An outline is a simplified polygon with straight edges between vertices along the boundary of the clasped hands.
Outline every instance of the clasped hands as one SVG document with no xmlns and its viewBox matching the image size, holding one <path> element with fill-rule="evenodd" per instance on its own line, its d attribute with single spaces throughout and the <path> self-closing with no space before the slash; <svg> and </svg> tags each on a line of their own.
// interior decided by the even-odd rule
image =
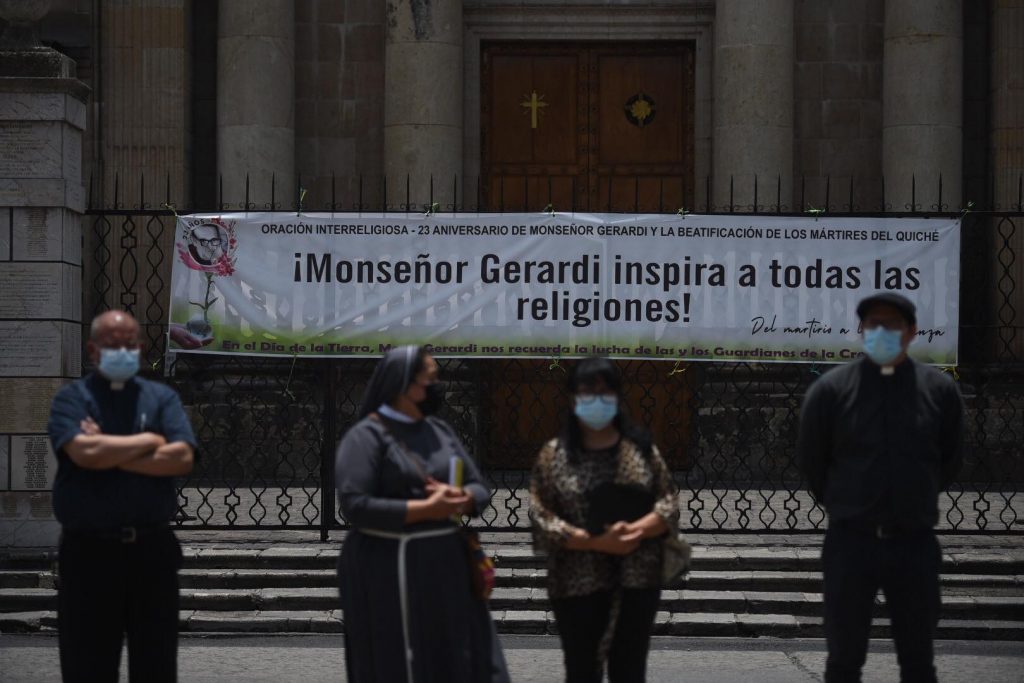
<svg viewBox="0 0 1024 683">
<path fill-rule="evenodd" d="M 449 485 L 432 478 L 428 478 L 425 487 L 427 495 L 426 501 L 426 510 L 431 519 L 440 520 L 471 513 L 474 506 L 474 501 L 471 495 L 463 488 Z"/>
<path fill-rule="evenodd" d="M 627 555 L 635 551 L 639 546 L 645 532 L 645 527 L 639 521 L 633 522 L 620 521 L 607 527 L 604 532 L 599 535 L 592 535 L 583 529 L 573 527 L 569 533 L 569 547 L 580 550 L 595 551 L 613 555 Z"/>
</svg>

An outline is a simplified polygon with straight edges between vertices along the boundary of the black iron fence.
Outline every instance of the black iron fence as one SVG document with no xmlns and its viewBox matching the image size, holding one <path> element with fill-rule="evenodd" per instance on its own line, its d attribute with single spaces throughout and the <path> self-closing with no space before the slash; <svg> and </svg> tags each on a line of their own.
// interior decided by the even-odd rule
<svg viewBox="0 0 1024 683">
<path fill-rule="evenodd" d="M 131 311 L 143 325 L 148 371 L 177 387 L 189 411 L 202 448 L 194 472 L 179 488 L 179 524 L 192 528 L 284 528 L 328 530 L 345 526 L 333 493 L 333 450 L 353 420 L 374 362 L 366 360 L 233 357 L 167 353 L 166 334 L 174 221 L 172 210 L 137 204 L 127 208 L 115 198 L 110 208 L 89 208 L 85 226 L 85 311 L 90 315 L 115 306 Z M 806 364 L 622 362 L 630 409 L 635 417 L 652 427 L 680 485 L 684 528 L 714 531 L 814 531 L 824 528 L 825 514 L 805 490 L 794 457 L 799 406 L 806 389 L 825 368 Z M 956 484 L 941 497 L 941 530 L 963 532 L 1024 532 L 1024 215 L 1019 200 L 1009 211 L 982 210 L 970 204 L 962 212 L 960 366 L 946 368 L 960 384 L 968 406 L 967 462 Z M 445 412 L 483 469 L 495 495 L 479 523 L 500 531 L 529 528 L 528 467 L 544 439 L 558 431 L 569 401 L 563 386 L 571 360 L 516 360 L 445 360 L 440 364 L 449 388 Z M 413 211 L 411 201 L 372 206 L 364 202 L 362 178 L 347 201 L 332 193 L 319 201 L 302 198 L 306 211 Z M 950 216 L 941 199 L 933 212 L 899 211 L 862 212 L 854 203 L 851 183 L 849 203 L 834 208 L 827 193 L 814 213 L 851 216 Z M 505 210 L 549 210 L 551 202 L 543 195 L 503 205 Z M 464 195 L 455 181 L 441 211 L 467 211 Z M 759 203 L 737 208 L 731 203 L 722 211 L 708 202 L 701 211 L 760 213 Z M 244 204 L 220 209 L 283 210 L 273 198 L 266 206 L 254 206 L 247 195 Z M 806 216 L 806 211 L 787 213 L 781 205 L 771 205 L 771 214 Z M 633 211 L 637 206 L 600 206 L 601 211 Z M 467 210 L 483 212 L 500 208 L 478 203 Z M 380 195 L 390 197 L 383 180 Z"/>
</svg>

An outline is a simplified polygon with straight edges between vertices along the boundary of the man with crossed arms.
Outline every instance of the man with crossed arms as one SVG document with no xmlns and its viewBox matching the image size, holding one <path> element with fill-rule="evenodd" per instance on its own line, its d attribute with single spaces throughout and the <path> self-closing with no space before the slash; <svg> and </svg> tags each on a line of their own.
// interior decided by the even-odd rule
<svg viewBox="0 0 1024 683">
<path fill-rule="evenodd" d="M 178 570 L 181 565 L 181 549 L 169 525 L 178 507 L 174 477 L 191 472 L 196 440 L 178 395 L 169 386 L 137 377 L 141 347 L 138 322 L 128 313 L 108 310 L 93 320 L 87 352 L 97 371 L 62 387 L 53 399 L 48 428 L 58 465 L 53 491 L 54 510 L 62 529 L 58 560 L 58 627 L 61 668 L 63 681 L 117 681 L 122 640 L 127 636 L 130 681 L 176 681 L 178 609 Z"/>
</svg>

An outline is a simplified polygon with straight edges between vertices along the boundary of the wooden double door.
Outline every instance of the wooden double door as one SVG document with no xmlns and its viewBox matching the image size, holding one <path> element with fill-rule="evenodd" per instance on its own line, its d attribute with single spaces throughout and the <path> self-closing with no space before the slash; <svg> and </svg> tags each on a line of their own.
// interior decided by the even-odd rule
<svg viewBox="0 0 1024 683">
<path fill-rule="evenodd" d="M 680 206 L 691 207 L 694 192 L 693 131 L 694 92 L 693 43 L 662 44 L 484 44 L 482 57 L 481 112 L 482 147 L 481 202 L 490 211 L 541 211 L 550 204 L 555 211 L 606 212 L 675 212 Z M 528 468 L 543 440 L 557 434 L 570 403 L 561 366 L 545 361 L 507 360 L 494 365 L 483 393 L 488 426 L 484 435 L 486 463 L 493 467 Z M 651 428 L 669 463 L 676 468 L 687 468 L 691 418 L 689 385 L 694 372 L 674 372 L 672 363 L 644 361 L 620 362 L 626 384 L 626 402 L 634 418 Z"/>
<path fill-rule="evenodd" d="M 549 204 L 557 211 L 674 212 L 681 206 L 693 206 L 694 95 L 693 42 L 649 44 L 484 44 L 482 58 L 481 110 L 482 152 L 481 192 L 484 206 L 490 210 L 539 211 Z"/>
</svg>

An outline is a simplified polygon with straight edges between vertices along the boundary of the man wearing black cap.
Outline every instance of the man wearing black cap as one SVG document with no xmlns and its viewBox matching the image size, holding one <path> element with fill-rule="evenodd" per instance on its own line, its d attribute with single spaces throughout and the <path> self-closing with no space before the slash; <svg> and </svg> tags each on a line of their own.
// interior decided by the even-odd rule
<svg viewBox="0 0 1024 683">
<path fill-rule="evenodd" d="M 906 350 L 917 333 L 915 304 L 899 294 L 881 293 L 862 300 L 856 309 L 861 322 L 865 356 L 824 374 L 808 391 L 802 408 L 798 448 L 800 464 L 816 499 L 823 504 L 830 518 L 822 555 L 824 575 L 825 628 L 828 650 L 825 678 L 827 683 L 858 681 L 866 655 L 874 600 L 879 588 L 885 593 L 902 681 L 936 681 L 932 645 L 940 608 L 939 570 L 942 554 L 932 527 L 938 522 L 937 496 L 953 479 L 962 464 L 963 404 L 958 388 L 949 376 L 907 357 Z"/>
</svg>

